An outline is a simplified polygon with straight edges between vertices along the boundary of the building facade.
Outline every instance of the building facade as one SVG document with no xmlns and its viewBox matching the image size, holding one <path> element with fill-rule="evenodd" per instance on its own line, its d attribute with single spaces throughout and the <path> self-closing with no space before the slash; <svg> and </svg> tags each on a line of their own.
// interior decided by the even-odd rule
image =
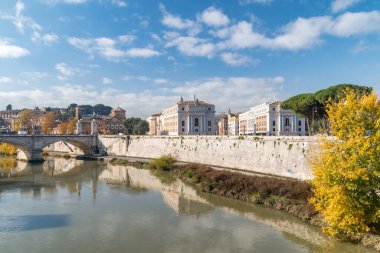
<svg viewBox="0 0 380 253">
<path fill-rule="evenodd" d="M 93 126 L 92 125 L 96 124 L 96 132 L 102 134 L 115 134 L 124 133 L 125 131 L 126 111 L 119 107 L 112 109 L 110 116 L 97 115 L 93 114 L 94 115 L 82 115 L 80 108 L 77 108 L 75 112 L 75 116 L 78 120 L 77 129 L 77 134 L 90 134 L 94 132 Z M 79 129 L 78 127 L 79 124 Z"/>
<path fill-rule="evenodd" d="M 239 135 L 239 113 L 232 113 L 230 109 L 227 116 L 228 122 L 228 135 Z"/>
<path fill-rule="evenodd" d="M 180 101 L 174 105 L 164 110 L 160 117 L 160 134 L 165 135 L 213 135 L 216 133 L 215 114 L 215 105 L 207 103 L 194 98 L 194 101 L 183 101 L 183 98 L 181 97 Z"/>
<path fill-rule="evenodd" d="M 161 113 L 157 114 L 154 114 L 145 119 L 148 122 L 149 126 L 149 130 L 148 134 L 151 135 L 159 135 L 160 133 L 160 119 Z"/>
<path fill-rule="evenodd" d="M 255 135 L 278 136 L 303 136 L 307 134 L 306 123 L 305 119 L 296 115 L 290 110 L 286 110 L 281 108 L 281 102 L 275 102 L 271 103 L 264 103 L 257 106 L 251 108 L 250 110 L 239 115 L 239 135 Z"/>
</svg>

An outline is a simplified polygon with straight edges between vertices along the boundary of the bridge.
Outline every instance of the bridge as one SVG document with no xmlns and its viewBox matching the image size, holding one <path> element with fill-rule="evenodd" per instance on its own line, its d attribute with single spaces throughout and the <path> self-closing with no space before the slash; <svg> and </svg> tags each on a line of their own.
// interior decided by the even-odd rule
<svg viewBox="0 0 380 253">
<path fill-rule="evenodd" d="M 43 148 L 48 146 L 57 142 L 63 142 L 71 151 L 71 145 L 81 150 L 85 156 L 90 156 L 98 152 L 97 144 L 98 140 L 97 135 L 0 135 L 0 143 L 6 143 L 10 144 L 14 146 L 18 149 L 17 154 L 17 159 L 24 160 L 31 162 L 38 162 L 43 161 Z"/>
</svg>

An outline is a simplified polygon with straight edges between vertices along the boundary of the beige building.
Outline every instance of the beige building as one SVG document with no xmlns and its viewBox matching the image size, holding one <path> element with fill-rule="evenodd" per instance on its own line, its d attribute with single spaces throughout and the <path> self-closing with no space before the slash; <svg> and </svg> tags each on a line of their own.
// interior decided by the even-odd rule
<svg viewBox="0 0 380 253">
<path fill-rule="evenodd" d="M 229 110 L 227 118 L 228 118 L 228 135 L 239 135 L 239 113 L 232 113 L 231 110 Z"/>
<path fill-rule="evenodd" d="M 213 135 L 216 133 L 215 114 L 215 105 L 207 103 L 194 98 L 194 101 L 184 101 L 181 96 L 181 100 L 174 105 L 164 110 L 160 117 L 160 134 L 165 135 Z"/>
<path fill-rule="evenodd" d="M 159 135 L 160 133 L 160 119 L 161 113 L 157 114 L 154 114 L 145 119 L 148 122 L 149 126 L 149 130 L 148 134 L 151 135 Z"/>
<path fill-rule="evenodd" d="M 285 135 L 286 136 L 303 136 L 307 134 L 306 126 L 306 122 L 304 118 L 300 117 L 295 114 L 290 110 L 286 110 L 281 108 L 281 102 L 275 102 L 271 103 L 264 103 L 257 106 L 251 108 L 250 110 L 239 115 L 239 135 L 256 135 L 279 136 Z"/>
</svg>

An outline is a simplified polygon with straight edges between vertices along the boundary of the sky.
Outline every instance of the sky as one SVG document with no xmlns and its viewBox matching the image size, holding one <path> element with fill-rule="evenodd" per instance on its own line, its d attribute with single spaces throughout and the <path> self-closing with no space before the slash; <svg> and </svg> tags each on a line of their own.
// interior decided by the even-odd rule
<svg viewBox="0 0 380 253">
<path fill-rule="evenodd" d="M 260 103 L 286 99 L 296 94 L 311 92 L 341 83 L 350 83 L 370 86 L 380 91 L 380 0 L 345 0 L 323 1 L 301 0 L 134 0 L 0 0 L 0 109 L 11 103 L 13 108 L 56 107 L 66 107 L 71 103 L 95 105 L 101 103 L 115 107 L 119 105 L 127 110 L 127 116 L 145 117 L 161 111 L 179 101 L 181 96 L 186 100 L 192 100 L 195 95 L 200 100 L 215 104 L 217 112 L 225 112 L 229 109 L 242 112 Z"/>
</svg>

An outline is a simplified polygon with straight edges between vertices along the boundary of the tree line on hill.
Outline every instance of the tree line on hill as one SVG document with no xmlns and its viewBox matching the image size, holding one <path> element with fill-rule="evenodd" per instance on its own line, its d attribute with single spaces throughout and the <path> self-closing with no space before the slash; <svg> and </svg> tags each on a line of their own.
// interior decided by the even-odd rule
<svg viewBox="0 0 380 253">
<path fill-rule="evenodd" d="M 305 93 L 296 95 L 286 100 L 281 103 L 281 107 L 285 109 L 291 109 L 295 113 L 299 115 L 304 117 L 306 120 L 309 132 L 310 135 L 319 132 L 330 133 L 330 127 L 329 120 L 327 112 L 327 105 L 331 103 L 337 102 L 342 99 L 346 96 L 346 91 L 350 90 L 354 92 L 358 95 L 366 95 L 370 94 L 374 90 L 370 87 L 350 84 L 339 84 L 334 86 L 331 86 L 325 89 L 319 90 L 313 93 Z"/>
</svg>

